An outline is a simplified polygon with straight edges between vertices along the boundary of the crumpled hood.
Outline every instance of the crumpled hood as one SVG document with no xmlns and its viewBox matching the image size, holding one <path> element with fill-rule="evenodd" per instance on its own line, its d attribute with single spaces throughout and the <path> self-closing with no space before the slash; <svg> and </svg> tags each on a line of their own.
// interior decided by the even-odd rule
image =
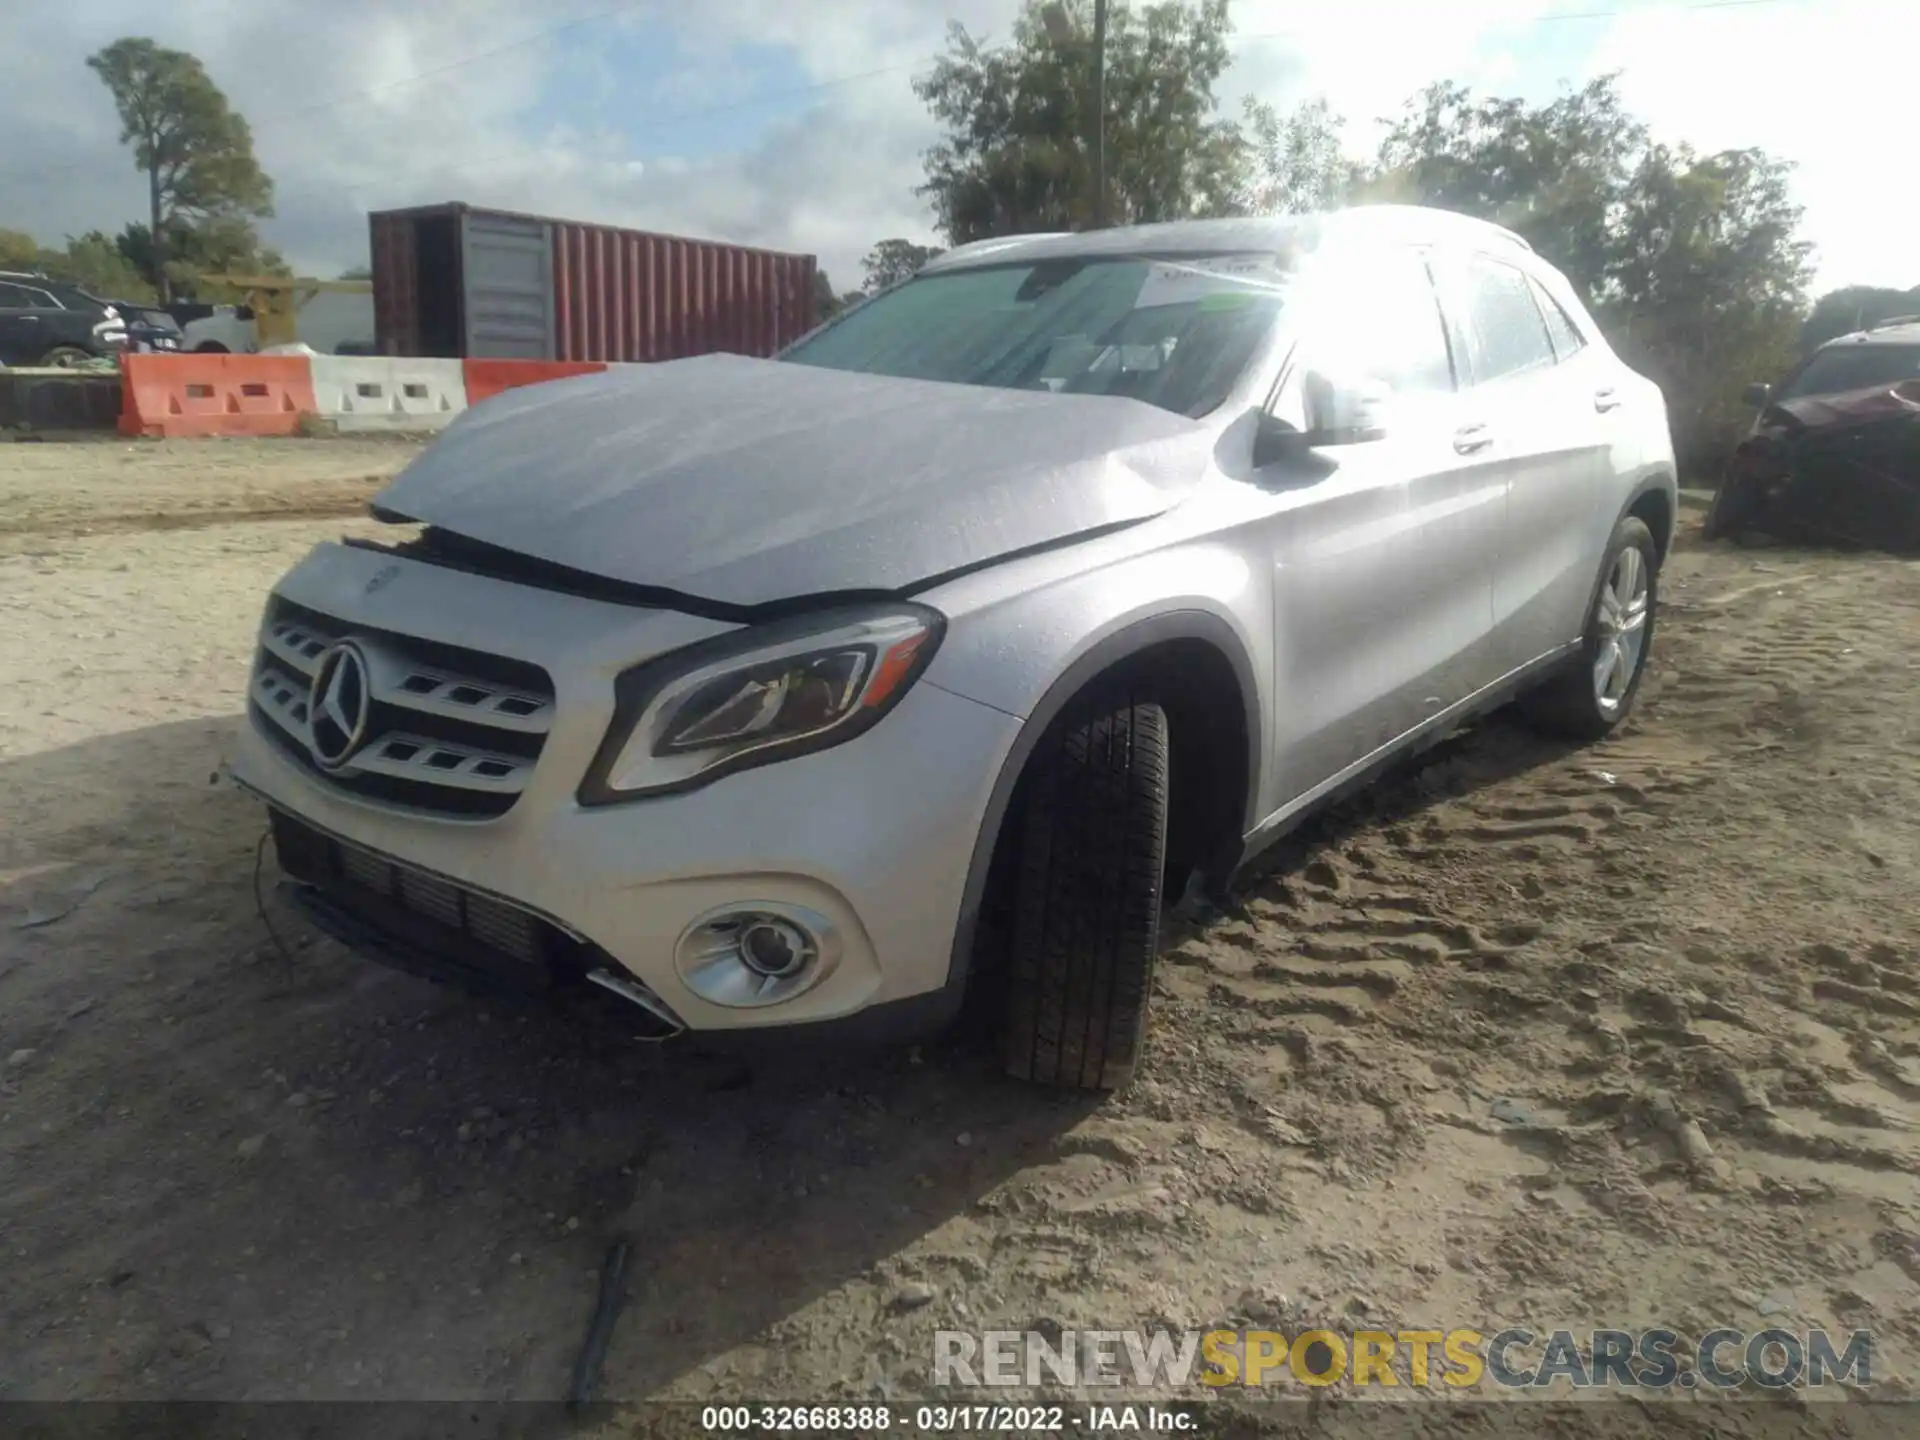
<svg viewBox="0 0 1920 1440">
<path fill-rule="evenodd" d="M 711 355 L 530 386 L 505 393 L 462 415 L 375 499 L 375 510 L 601 577 L 738 607 L 844 590 L 895 590 L 999 558 L 1164 513 L 1199 483 L 1212 447 L 1212 427 L 1138 402 L 905 380 L 726 355 Z"/>
</svg>

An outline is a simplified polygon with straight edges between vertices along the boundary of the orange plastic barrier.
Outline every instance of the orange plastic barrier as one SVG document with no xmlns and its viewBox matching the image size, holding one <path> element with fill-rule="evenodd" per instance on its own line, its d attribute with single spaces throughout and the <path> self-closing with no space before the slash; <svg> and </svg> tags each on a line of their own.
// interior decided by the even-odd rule
<svg viewBox="0 0 1920 1440">
<path fill-rule="evenodd" d="M 603 372 L 608 368 L 604 361 L 553 361 L 506 359 L 468 359 L 463 362 L 469 407 L 475 405 L 505 390 L 578 375 Z"/>
<path fill-rule="evenodd" d="M 134 354 L 122 356 L 122 410 L 118 427 L 123 435 L 157 437 L 230 436 L 275 436 L 295 434 L 301 414 L 315 411 L 316 403 L 308 359 L 299 356 L 197 355 Z"/>
</svg>

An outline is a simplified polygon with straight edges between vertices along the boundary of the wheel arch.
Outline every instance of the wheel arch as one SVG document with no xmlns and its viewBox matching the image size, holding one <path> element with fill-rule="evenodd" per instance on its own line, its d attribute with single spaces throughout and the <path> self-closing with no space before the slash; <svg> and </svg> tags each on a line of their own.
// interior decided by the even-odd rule
<svg viewBox="0 0 1920 1440">
<path fill-rule="evenodd" d="M 1655 471 L 1638 483 L 1618 513 L 1609 530 L 1609 536 L 1626 517 L 1633 516 L 1645 522 L 1653 535 L 1659 561 L 1663 565 L 1671 552 L 1677 532 L 1678 515 L 1676 482 L 1672 474 L 1664 471 Z"/>
<path fill-rule="evenodd" d="M 1243 642 L 1226 619 L 1198 608 L 1167 611 L 1128 623 L 1092 644 L 1055 677 L 1029 711 L 996 776 L 975 839 L 954 933 L 947 986 L 957 1001 L 973 977 L 973 958 L 1000 842 L 1034 754 L 1077 699 L 1104 686 L 1135 680 L 1155 685 L 1155 698 L 1167 712 L 1174 751 L 1171 829 L 1178 822 L 1188 863 L 1223 881 L 1237 859 L 1242 838 L 1252 824 L 1258 792 L 1263 729 L 1256 672 Z"/>
</svg>

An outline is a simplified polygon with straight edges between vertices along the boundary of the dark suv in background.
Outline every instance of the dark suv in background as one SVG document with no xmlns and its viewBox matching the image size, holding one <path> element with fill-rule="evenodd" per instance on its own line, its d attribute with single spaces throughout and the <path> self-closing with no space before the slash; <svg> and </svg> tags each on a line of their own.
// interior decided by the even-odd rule
<svg viewBox="0 0 1920 1440">
<path fill-rule="evenodd" d="M 1885 319 L 1861 331 L 1835 338 L 1822 345 L 1776 386 L 1757 383 L 1749 386 L 1745 398 L 1763 414 L 1754 424 L 1758 431 L 1767 405 L 1803 398 L 1845 394 L 1878 386 L 1890 386 L 1920 378 L 1920 315 Z"/>
<path fill-rule="evenodd" d="M 128 336 L 127 323 L 114 306 L 44 276 L 0 271 L 0 364 L 15 367 L 69 368 L 95 358 L 115 356 L 126 347 Z"/>
</svg>

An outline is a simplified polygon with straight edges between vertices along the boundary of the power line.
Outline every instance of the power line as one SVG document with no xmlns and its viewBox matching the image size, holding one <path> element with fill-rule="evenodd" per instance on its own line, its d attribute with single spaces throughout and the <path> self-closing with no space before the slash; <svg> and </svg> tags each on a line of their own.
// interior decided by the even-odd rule
<svg viewBox="0 0 1920 1440">
<path fill-rule="evenodd" d="M 919 58 L 759 95 L 724 105 L 647 117 L 620 128 L 630 135 L 765 106 L 919 68 L 943 58 L 944 52 L 936 52 Z M 1797 3 L 1803 0 L 1678 0 L 1668 4 L 1545 14 L 1522 22 L 1529 25 L 1616 18 L 1630 14 L 1724 10 Z M 320 194 L 349 193 L 441 173 L 459 174 L 527 153 L 524 145 L 489 156 L 397 174 L 390 174 L 359 181 L 314 186 L 284 194 L 277 199 L 300 198 Z M 1292 38 L 1302 33 L 1300 27 L 1235 36 L 1232 42 L 1235 48 L 1256 42 Z"/>
<path fill-rule="evenodd" d="M 539 31 L 515 41 L 388 82 L 273 117 L 263 129 L 275 123 L 321 112 L 428 80 L 461 68 L 550 40 L 557 36 L 640 8 L 651 0 L 630 0 L 623 4 Z"/>
<path fill-rule="evenodd" d="M 639 8 L 649 0 L 631 0 L 627 3 L 568 21 L 504 45 L 370 88 L 269 117 L 256 131 L 412 85 Z M 770 92 L 729 104 L 644 118 L 620 128 L 630 135 L 796 99 L 911 70 L 939 60 L 945 52 L 936 52 L 907 61 Z M 1617 18 L 1633 14 L 1747 9 L 1802 0 L 1678 0 L 1668 4 L 1550 13 L 1523 21 L 1527 26 Z M 525 145 L 472 160 L 353 182 L 334 183 L 279 193 L 276 201 L 333 193 L 348 193 L 431 174 L 460 173 L 525 153 Z M 86 161 L 46 169 L 0 173 L 0 180 L 39 178 L 89 167 Z M 1234 36 L 1233 46 L 1298 36 L 1302 27 Z"/>
</svg>

